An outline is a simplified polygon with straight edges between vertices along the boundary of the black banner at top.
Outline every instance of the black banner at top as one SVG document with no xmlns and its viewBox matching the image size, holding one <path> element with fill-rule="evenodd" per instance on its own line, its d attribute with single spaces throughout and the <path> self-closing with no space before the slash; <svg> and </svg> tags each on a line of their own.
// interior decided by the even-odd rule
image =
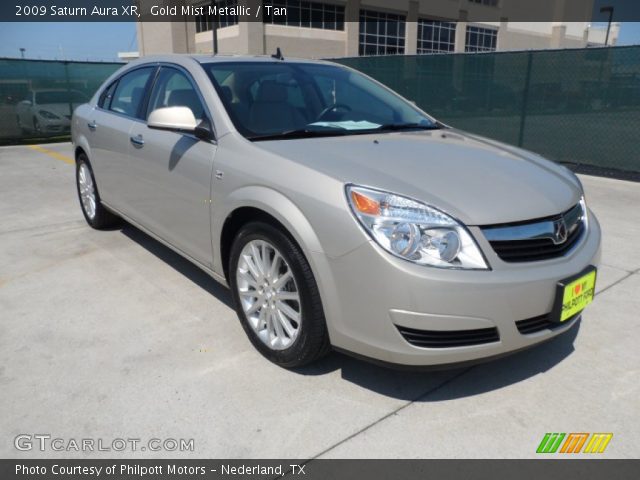
<svg viewBox="0 0 640 480">
<path fill-rule="evenodd" d="M 290 0 L 72 0 L 15 0 L 0 2 L 0 22 L 120 22 L 133 21 L 173 22 L 194 20 L 198 16 L 216 16 L 221 22 L 230 17 L 242 22 L 265 21 L 272 23 L 289 24 L 289 20 L 307 16 L 313 21 L 314 12 L 322 11 L 324 5 L 336 6 L 338 15 L 347 22 L 360 22 L 361 10 L 371 10 L 394 14 L 407 21 L 414 21 L 421 18 L 476 22 L 577 22 L 640 21 L 640 0 L 463 0 L 453 2 L 449 0 L 390 0 L 373 2 L 369 0 L 314 0 L 310 1 Z"/>
</svg>

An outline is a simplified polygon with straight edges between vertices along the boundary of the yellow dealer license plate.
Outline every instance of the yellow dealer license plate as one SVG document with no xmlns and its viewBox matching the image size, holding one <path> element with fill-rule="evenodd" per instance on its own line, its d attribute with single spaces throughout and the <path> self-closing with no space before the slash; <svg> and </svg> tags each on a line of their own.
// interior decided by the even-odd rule
<svg viewBox="0 0 640 480">
<path fill-rule="evenodd" d="M 558 322 L 564 322 L 574 317 L 584 309 L 592 301 L 594 297 L 596 277 L 596 268 L 592 266 L 580 274 L 562 281 L 558 283 L 554 313 L 553 318 Z"/>
</svg>

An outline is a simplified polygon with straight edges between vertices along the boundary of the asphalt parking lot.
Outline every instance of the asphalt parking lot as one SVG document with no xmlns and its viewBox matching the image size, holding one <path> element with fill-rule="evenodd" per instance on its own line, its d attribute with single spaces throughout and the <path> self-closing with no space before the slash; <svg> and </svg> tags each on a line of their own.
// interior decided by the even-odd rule
<svg viewBox="0 0 640 480">
<path fill-rule="evenodd" d="M 71 145 L 0 147 L 0 413 L 0 458 L 138 457 L 157 458 L 398 458 L 532 458 L 545 432 L 612 432 L 614 436 L 603 456 L 611 458 L 639 458 L 640 450 L 640 184 L 583 175 L 588 204 L 597 215 L 604 230 L 603 257 L 598 276 L 597 297 L 576 328 L 544 345 L 491 363 L 455 370 L 432 372 L 402 372 L 389 370 L 336 354 L 311 367 L 292 372 L 274 366 L 260 356 L 247 339 L 230 305 L 230 293 L 195 267 L 132 226 L 104 232 L 90 230 L 82 217 L 75 191 Z M 100 438 L 108 444 L 115 438 L 194 439 L 194 452 L 134 452 L 16 451 L 13 439 L 20 434 L 47 434 L 65 439 Z"/>
</svg>

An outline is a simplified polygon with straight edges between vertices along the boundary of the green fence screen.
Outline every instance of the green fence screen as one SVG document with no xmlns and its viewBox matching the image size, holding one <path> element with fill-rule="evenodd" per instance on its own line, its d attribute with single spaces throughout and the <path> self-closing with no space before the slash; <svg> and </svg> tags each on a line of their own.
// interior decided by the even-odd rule
<svg viewBox="0 0 640 480">
<path fill-rule="evenodd" d="M 442 121 L 456 127 L 534 151 L 556 161 L 618 172 L 639 173 L 640 166 L 640 46 L 626 47 L 470 54 L 410 55 L 346 58 L 334 60 L 364 72 L 399 92 Z M 0 144 L 68 136 L 70 111 L 79 103 L 86 101 L 106 78 L 122 64 L 114 63 L 67 62 L 0 59 Z"/>
<path fill-rule="evenodd" d="M 86 102 L 109 75 L 123 64 L 117 63 L 73 62 L 11 59 L 0 59 L 0 144 L 5 144 L 68 137 L 72 110 L 78 105 Z"/>
<path fill-rule="evenodd" d="M 489 53 L 343 58 L 336 61 L 362 71 L 400 93 L 440 120 L 452 126 L 534 151 L 556 161 L 613 172 L 640 172 L 640 46 L 626 47 Z"/>
</svg>

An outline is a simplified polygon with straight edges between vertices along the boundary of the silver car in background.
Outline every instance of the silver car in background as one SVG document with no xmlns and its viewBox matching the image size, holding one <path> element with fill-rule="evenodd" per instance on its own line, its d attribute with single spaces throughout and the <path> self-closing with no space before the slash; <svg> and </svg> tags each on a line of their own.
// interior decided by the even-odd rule
<svg viewBox="0 0 640 480">
<path fill-rule="evenodd" d="M 86 102 L 87 98 L 81 91 L 62 89 L 36 89 L 28 92 L 24 99 L 16 104 L 16 118 L 17 126 L 24 132 L 46 135 L 69 133 L 72 113 L 76 107 Z"/>
<path fill-rule="evenodd" d="M 586 207 L 582 186 L 574 173 L 533 153 L 447 127 L 379 83 L 351 69 L 326 62 L 260 57 L 214 56 L 164 56 L 147 58 L 126 65 L 106 81 L 89 103 L 76 109 L 72 122 L 79 199 L 88 224 L 101 229 L 123 218 L 179 253 L 230 288 L 240 321 L 253 345 L 268 359 L 287 368 L 304 365 L 335 349 L 387 363 L 419 366 L 470 362 L 506 354 L 543 342 L 573 327 L 593 297 L 600 252 L 600 229 L 597 219 Z"/>
</svg>

